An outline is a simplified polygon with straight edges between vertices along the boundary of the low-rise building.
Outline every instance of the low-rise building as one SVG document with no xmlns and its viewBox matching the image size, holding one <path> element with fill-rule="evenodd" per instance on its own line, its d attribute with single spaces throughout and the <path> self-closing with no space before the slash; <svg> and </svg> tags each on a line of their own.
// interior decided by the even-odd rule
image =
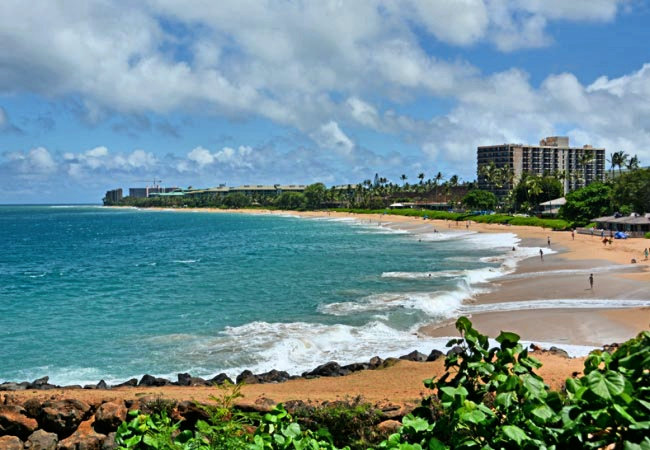
<svg viewBox="0 0 650 450">
<path fill-rule="evenodd" d="M 631 213 L 629 216 L 618 214 L 610 216 L 601 217 L 591 220 L 596 223 L 596 228 L 613 232 L 620 231 L 624 232 L 631 237 L 643 237 L 646 233 L 650 232 L 650 213 L 646 213 L 645 215 L 635 213 Z"/>
</svg>

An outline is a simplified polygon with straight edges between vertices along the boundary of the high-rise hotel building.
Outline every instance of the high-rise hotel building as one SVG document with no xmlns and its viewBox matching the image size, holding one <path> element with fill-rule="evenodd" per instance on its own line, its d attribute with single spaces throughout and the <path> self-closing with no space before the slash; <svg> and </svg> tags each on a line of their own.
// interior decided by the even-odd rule
<svg viewBox="0 0 650 450">
<path fill-rule="evenodd" d="M 564 189 L 565 193 L 587 185 L 595 181 L 603 181 L 605 177 L 605 149 L 592 147 L 587 145 L 579 147 L 569 147 L 569 138 L 556 136 L 542 139 L 538 145 L 510 144 L 479 146 L 477 150 L 478 182 L 479 188 L 492 191 L 498 196 L 505 196 L 509 191 L 521 178 L 524 173 L 537 175 L 554 174 L 564 176 Z M 496 168 L 509 167 L 514 177 L 512 183 L 505 182 L 500 188 L 488 181 L 482 173 L 481 168 L 493 161 Z"/>
</svg>

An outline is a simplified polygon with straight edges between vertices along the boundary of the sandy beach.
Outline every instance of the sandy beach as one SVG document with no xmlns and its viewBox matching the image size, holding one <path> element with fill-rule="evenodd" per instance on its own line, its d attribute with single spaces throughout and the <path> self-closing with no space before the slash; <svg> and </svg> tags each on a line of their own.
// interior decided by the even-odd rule
<svg viewBox="0 0 650 450">
<path fill-rule="evenodd" d="M 620 309 L 616 300 L 650 300 L 650 261 L 644 260 L 643 249 L 650 246 L 650 241 L 645 239 L 614 240 L 612 245 L 603 245 L 597 235 L 572 234 L 566 231 L 554 231 L 537 227 L 434 220 L 394 215 L 366 214 L 315 211 L 301 212 L 296 211 L 195 209 L 202 212 L 289 215 L 311 218 L 350 218 L 388 228 L 404 230 L 414 234 L 430 233 L 435 230 L 442 232 L 470 231 L 482 233 L 514 233 L 521 239 L 520 246 L 538 248 L 546 252 L 544 259 L 533 257 L 520 261 L 513 273 L 487 284 L 489 292 L 468 300 L 473 306 L 493 303 L 555 300 L 559 299 L 610 300 L 611 307 L 543 310 L 531 309 L 520 311 L 474 313 L 468 314 L 478 329 L 494 337 L 503 329 L 516 332 L 525 340 L 595 346 L 627 340 L 650 326 L 650 307 Z M 452 336 L 456 334 L 453 322 L 444 326 L 433 324 L 421 328 L 420 333 L 432 336 Z M 594 288 L 590 290 L 588 276 L 594 273 Z M 550 237 L 552 254 L 548 254 L 547 243 Z M 638 262 L 631 265 L 632 258 Z"/>
<path fill-rule="evenodd" d="M 469 307 L 487 307 L 499 303 L 552 302 L 558 299 L 587 300 L 599 299 L 617 306 L 616 300 L 650 300 L 650 262 L 643 260 L 642 251 L 650 242 L 643 239 L 618 240 L 606 247 L 595 237 L 577 234 L 573 240 L 570 232 L 555 232 L 539 228 L 469 223 L 469 230 L 484 233 L 515 233 L 522 239 L 521 246 L 546 248 L 548 236 L 556 253 L 545 256 L 543 262 L 538 256 L 521 261 L 514 272 L 486 284 L 489 291 L 467 301 Z M 496 336 L 501 330 L 516 331 L 526 340 L 564 345 L 579 344 L 597 347 L 631 338 L 650 324 L 650 308 L 550 308 L 534 307 L 529 309 L 501 312 L 483 312 L 470 314 L 475 327 L 490 336 Z M 421 380 L 443 373 L 443 360 L 430 363 L 398 362 L 395 366 L 380 370 L 368 370 L 337 378 L 300 379 L 278 384 L 248 385 L 243 388 L 244 398 L 239 401 L 244 405 L 258 404 L 264 399 L 280 402 L 298 400 L 319 402 L 351 398 L 359 395 L 371 403 L 390 402 L 404 405 L 416 403 L 426 393 Z M 11 394 L 23 400 L 29 397 L 81 398 L 91 403 L 114 398 L 132 399 L 147 395 L 176 399 L 207 400 L 215 388 L 186 388 L 176 387 L 112 389 L 110 390 L 24 391 Z M 293 215 L 304 217 L 346 217 L 419 233 L 431 232 L 433 228 L 440 230 L 463 230 L 466 224 L 387 215 L 356 215 L 344 213 L 267 211 L 259 210 L 214 210 L 200 209 L 199 212 Z M 544 364 L 539 372 L 554 389 L 561 388 L 566 378 L 582 370 L 583 358 L 568 359 L 549 354 L 538 355 Z M 452 322 L 448 324 L 433 324 L 420 328 L 420 333 L 433 336 L 457 336 Z M 594 272 L 594 289 L 589 289 L 588 274 Z M 630 265 L 631 258 L 637 258 L 638 264 Z"/>
</svg>

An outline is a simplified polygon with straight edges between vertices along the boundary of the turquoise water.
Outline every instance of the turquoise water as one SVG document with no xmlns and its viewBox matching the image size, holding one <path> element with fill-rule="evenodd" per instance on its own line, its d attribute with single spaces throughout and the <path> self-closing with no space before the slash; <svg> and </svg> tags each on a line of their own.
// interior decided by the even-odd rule
<svg viewBox="0 0 650 450">
<path fill-rule="evenodd" d="M 59 384 L 122 380 L 147 373 L 172 377 L 180 371 L 206 377 L 224 371 L 235 375 L 246 367 L 256 371 L 279 368 L 296 374 L 332 359 L 343 363 L 366 360 L 377 354 L 384 356 L 403 354 L 417 348 L 428 352 L 436 342 L 414 335 L 419 325 L 455 316 L 460 302 L 477 291 L 472 283 L 504 264 L 499 258 L 514 241 L 507 235 L 496 249 L 474 235 L 436 233 L 417 236 L 366 223 L 276 216 L 104 209 L 97 207 L 0 206 L 0 380 L 30 380 L 47 374 Z"/>
</svg>

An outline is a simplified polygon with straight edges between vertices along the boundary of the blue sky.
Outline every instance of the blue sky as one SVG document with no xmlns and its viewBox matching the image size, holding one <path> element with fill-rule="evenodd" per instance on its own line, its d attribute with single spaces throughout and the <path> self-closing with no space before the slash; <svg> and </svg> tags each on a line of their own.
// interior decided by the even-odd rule
<svg viewBox="0 0 650 450">
<path fill-rule="evenodd" d="M 546 135 L 567 134 L 575 145 L 589 144 L 638 155 L 645 166 L 650 159 L 650 30 L 650 6 L 643 0 L 389 0 L 345 1 L 160 0 L 154 1 L 97 0 L 64 2 L 4 0 L 0 5 L 0 203 L 99 202 L 107 188 L 145 186 L 144 180 L 160 177 L 165 185 L 192 186 L 257 183 L 349 183 L 371 178 L 377 173 L 397 182 L 402 172 L 414 180 L 419 172 L 475 179 L 475 146 L 503 142 L 536 142 Z"/>
</svg>

